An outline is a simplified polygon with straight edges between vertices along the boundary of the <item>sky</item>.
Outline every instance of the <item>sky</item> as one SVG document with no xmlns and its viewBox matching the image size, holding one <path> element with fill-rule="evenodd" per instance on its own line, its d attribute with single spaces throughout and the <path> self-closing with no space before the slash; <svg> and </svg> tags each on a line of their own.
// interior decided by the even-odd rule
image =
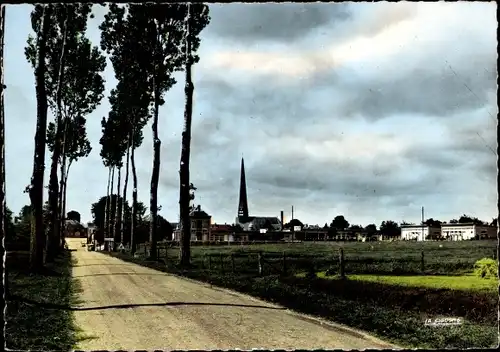
<svg viewBox="0 0 500 352">
<path fill-rule="evenodd" d="M 249 213 L 254 216 L 279 216 L 281 209 L 289 221 L 293 204 L 295 217 L 308 224 L 328 224 L 336 215 L 343 215 L 352 224 L 379 224 L 385 220 L 420 223 L 421 207 L 425 206 L 425 217 L 446 221 L 467 214 L 488 221 L 496 217 L 497 183 L 496 151 L 497 81 L 496 3 L 464 2 L 349 3 L 272 4 L 210 4 L 211 23 L 201 33 L 200 62 L 194 66 L 194 97 L 191 160 L 191 181 L 197 187 L 195 203 L 211 215 L 215 223 L 233 223 L 237 213 L 241 156 L 245 159 Z M 23 55 L 27 37 L 32 32 L 30 19 L 31 5 L 8 5 L 6 12 L 5 57 L 6 170 L 7 204 L 16 214 L 30 199 L 23 191 L 31 179 L 36 119 L 36 101 L 33 71 Z M 177 74 L 177 83 L 165 96 L 166 103 L 160 110 L 161 167 L 158 194 L 161 215 L 171 222 L 177 222 L 179 211 L 179 167 L 184 106 L 184 76 Z M 109 59 L 105 73 L 106 95 L 97 109 L 87 117 L 88 133 L 93 149 L 90 155 L 73 165 L 68 180 L 67 209 L 81 212 L 83 222 L 92 221 L 90 205 L 106 194 L 108 172 L 99 156 L 100 120 L 109 112 L 108 93 L 117 85 Z M 153 153 L 151 125 L 145 127 L 143 144 L 136 152 L 139 200 L 148 206 Z M 95 19 L 89 20 L 87 36 L 99 47 L 99 26 L 107 9 L 94 6 Z M 45 181 L 48 185 L 50 156 L 47 152 Z"/>
</svg>

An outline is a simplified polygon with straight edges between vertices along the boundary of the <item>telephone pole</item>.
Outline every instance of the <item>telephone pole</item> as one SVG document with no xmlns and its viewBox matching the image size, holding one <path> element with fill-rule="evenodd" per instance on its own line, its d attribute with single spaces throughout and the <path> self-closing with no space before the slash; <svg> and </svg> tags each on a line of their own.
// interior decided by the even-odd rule
<svg viewBox="0 0 500 352">
<path fill-rule="evenodd" d="M 422 205 L 422 215 L 421 213 L 422 219 L 422 238 L 423 242 L 425 240 L 424 231 L 424 208 Z"/>
</svg>

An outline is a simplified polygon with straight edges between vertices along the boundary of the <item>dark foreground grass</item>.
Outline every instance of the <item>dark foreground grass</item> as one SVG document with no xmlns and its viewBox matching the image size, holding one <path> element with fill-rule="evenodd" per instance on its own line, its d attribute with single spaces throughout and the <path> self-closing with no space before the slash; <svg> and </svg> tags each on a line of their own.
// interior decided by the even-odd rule
<svg viewBox="0 0 500 352">
<path fill-rule="evenodd" d="M 458 290 L 407 287 L 373 282 L 333 279 L 310 279 L 292 276 L 270 275 L 259 277 L 252 273 L 215 272 L 204 269 L 195 264 L 190 270 L 180 270 L 170 260 L 166 263 L 146 261 L 142 258 L 133 258 L 127 254 L 111 253 L 116 257 L 131 262 L 231 289 L 280 304 L 296 311 L 315 315 L 356 328 L 361 329 L 392 343 L 409 348 L 489 348 L 497 345 L 497 306 L 498 296 L 493 292 L 478 292 Z M 460 326 L 437 327 L 425 326 L 425 319 L 438 317 L 464 317 L 464 324 Z"/>
<path fill-rule="evenodd" d="M 17 350 L 70 350 L 74 348 L 78 338 L 78 333 L 73 321 L 72 312 L 67 308 L 76 303 L 75 295 L 78 288 L 71 278 L 71 267 L 72 261 L 70 252 L 66 251 L 56 259 L 55 263 L 47 266 L 43 273 L 37 274 L 30 274 L 28 270 L 29 257 L 27 252 L 17 252 L 9 253 L 6 262 L 8 272 L 9 288 L 10 293 L 7 301 L 6 322 L 6 348 Z"/>
</svg>

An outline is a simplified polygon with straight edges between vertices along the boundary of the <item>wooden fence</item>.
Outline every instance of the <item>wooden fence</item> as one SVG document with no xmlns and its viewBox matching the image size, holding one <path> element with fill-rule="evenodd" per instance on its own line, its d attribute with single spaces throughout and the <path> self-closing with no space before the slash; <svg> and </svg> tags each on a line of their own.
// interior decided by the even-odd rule
<svg viewBox="0 0 500 352">
<path fill-rule="evenodd" d="M 338 274 L 341 278 L 350 273 L 368 273 L 383 272 L 402 273 L 406 272 L 419 273 L 425 273 L 427 269 L 435 269 L 436 261 L 430 266 L 423 250 L 407 257 L 397 258 L 380 256 L 376 257 L 359 257 L 360 252 L 351 252 L 347 257 L 344 248 L 339 248 L 337 255 L 333 250 L 331 255 L 327 257 L 319 257 L 295 253 L 254 251 L 225 253 L 221 252 L 215 253 L 207 253 L 193 257 L 193 262 L 202 269 L 214 272 L 235 273 L 253 273 L 261 276 L 265 274 L 284 274 L 301 272 L 312 273 L 318 271 L 328 270 L 330 275 Z M 156 257 L 167 262 L 177 260 L 177 256 L 169 255 L 168 249 L 177 249 L 174 244 L 162 245 L 157 247 Z M 142 245 L 138 252 L 141 256 L 148 257 L 148 245 Z M 497 249 L 492 250 L 493 258 L 497 259 Z"/>
</svg>

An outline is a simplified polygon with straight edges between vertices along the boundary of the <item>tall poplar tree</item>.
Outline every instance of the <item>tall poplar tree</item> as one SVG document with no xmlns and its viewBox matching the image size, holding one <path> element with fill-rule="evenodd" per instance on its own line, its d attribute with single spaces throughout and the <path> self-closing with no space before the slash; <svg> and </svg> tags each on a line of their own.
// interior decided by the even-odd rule
<svg viewBox="0 0 500 352">
<path fill-rule="evenodd" d="M 60 217 L 63 197 L 59 196 L 60 185 L 58 174 L 58 163 L 65 164 L 66 160 L 65 151 L 65 136 L 68 131 L 69 119 L 77 119 L 91 113 L 99 103 L 103 96 L 104 84 L 101 74 L 105 66 L 105 59 L 97 49 L 92 47 L 85 35 L 88 19 L 91 15 L 92 4 L 58 4 L 49 6 L 53 7 L 52 23 L 47 32 L 47 47 L 44 60 L 47 69 L 45 73 L 48 102 L 50 108 L 55 117 L 49 189 L 49 206 L 51 217 L 47 234 L 47 261 L 51 261 L 61 244 Z M 34 66 L 36 57 L 36 44 L 30 36 L 26 50 L 26 56 L 29 62 Z M 36 33 L 39 23 L 36 19 L 41 16 L 40 5 L 36 5 L 32 17 L 33 28 Z M 63 180 L 66 176 L 60 175 Z"/>
</svg>

